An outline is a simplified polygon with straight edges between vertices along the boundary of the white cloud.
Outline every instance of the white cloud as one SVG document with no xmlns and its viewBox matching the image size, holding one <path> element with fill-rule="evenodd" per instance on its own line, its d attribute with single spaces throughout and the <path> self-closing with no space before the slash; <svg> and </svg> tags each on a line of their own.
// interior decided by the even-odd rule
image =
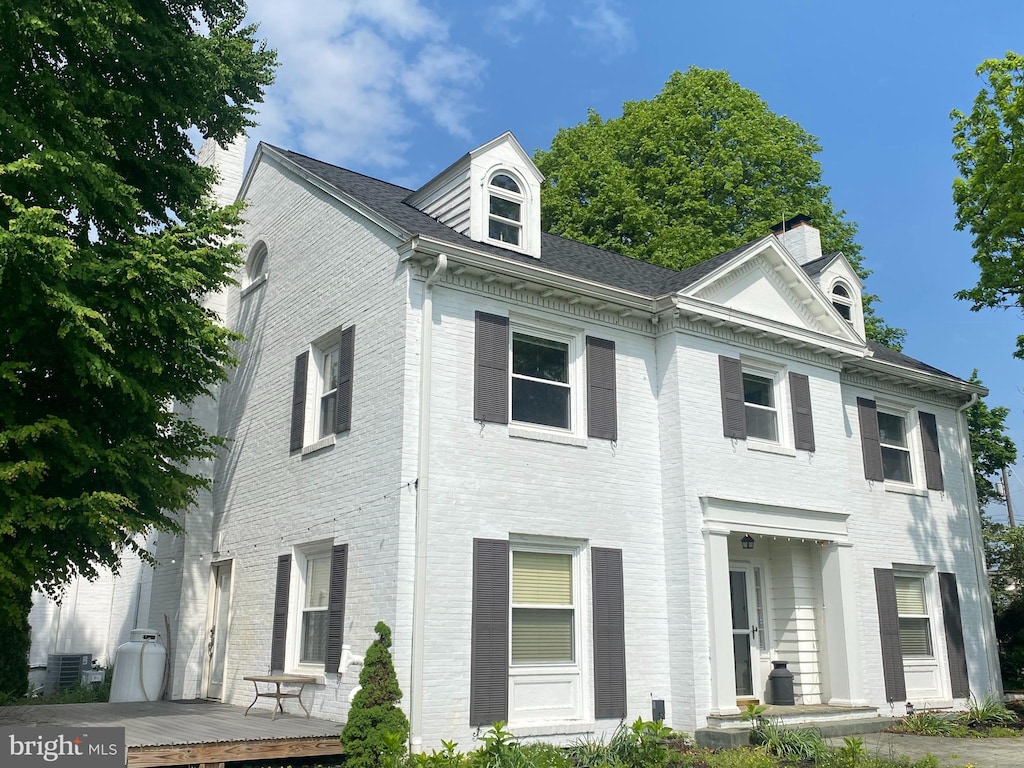
<svg viewBox="0 0 1024 768">
<path fill-rule="evenodd" d="M 632 46 L 634 39 L 633 28 L 626 18 L 618 9 L 615 0 L 585 0 L 580 7 L 580 13 L 570 17 L 571 23 L 586 39 L 591 46 L 603 49 L 608 56 L 615 56 L 623 54 Z"/>
<path fill-rule="evenodd" d="M 429 121 L 458 138 L 469 137 L 466 120 L 486 62 L 450 39 L 448 24 L 418 0 L 308 0 L 299 6 L 277 0 L 249 0 L 250 18 L 261 23 L 260 33 L 279 54 L 277 77 L 256 119 L 261 124 L 254 132 L 258 138 L 338 164 L 358 162 L 361 167 L 396 168 L 405 164 L 406 139 L 418 123 Z"/>
</svg>

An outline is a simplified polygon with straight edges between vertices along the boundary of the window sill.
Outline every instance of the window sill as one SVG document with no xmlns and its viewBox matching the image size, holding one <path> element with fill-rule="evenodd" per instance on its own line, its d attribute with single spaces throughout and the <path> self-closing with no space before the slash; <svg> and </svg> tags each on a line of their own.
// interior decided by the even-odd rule
<svg viewBox="0 0 1024 768">
<path fill-rule="evenodd" d="M 326 679 L 324 671 L 322 667 L 304 667 L 300 666 L 294 669 L 290 670 L 285 674 L 312 677 L 315 682 L 306 684 L 319 685 L 326 685 Z"/>
<path fill-rule="evenodd" d="M 578 437 L 571 434 L 519 426 L 509 424 L 508 433 L 510 437 L 526 439 L 582 447 L 587 447 L 588 444 L 587 439 Z"/>
<path fill-rule="evenodd" d="M 748 450 L 795 457 L 796 453 L 795 449 L 779 444 L 748 437 L 746 441 Z"/>
<path fill-rule="evenodd" d="M 267 282 L 268 274 L 264 273 L 255 279 L 241 291 L 241 298 L 245 298 Z"/>
<path fill-rule="evenodd" d="M 908 485 L 901 484 L 890 481 L 884 481 L 883 486 L 885 491 L 907 495 L 923 497 L 928 497 L 928 490 Z"/>
<path fill-rule="evenodd" d="M 301 455 L 303 456 L 314 453 L 331 446 L 335 445 L 336 441 L 336 434 L 330 434 L 314 443 L 304 446 L 301 450 Z"/>
</svg>

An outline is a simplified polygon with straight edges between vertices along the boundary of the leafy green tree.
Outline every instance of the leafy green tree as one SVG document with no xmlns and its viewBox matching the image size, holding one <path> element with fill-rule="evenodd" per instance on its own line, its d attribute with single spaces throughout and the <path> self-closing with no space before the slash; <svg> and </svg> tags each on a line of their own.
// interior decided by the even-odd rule
<svg viewBox="0 0 1024 768">
<path fill-rule="evenodd" d="M 28 665 L 27 661 L 30 649 L 31 634 L 28 619 L 31 608 L 31 592 L 24 591 L 12 596 L 16 603 L 0 614 L 0 637 L 5 638 L 0 645 L 0 706 L 10 704 L 23 697 L 28 693 Z"/>
<path fill-rule="evenodd" d="M 974 261 L 981 268 L 978 283 L 972 288 L 957 292 L 957 297 L 971 302 L 974 311 L 986 307 L 1024 307 L 1024 186 L 1024 57 L 1008 51 L 1003 59 L 985 59 L 975 73 L 986 80 L 969 114 L 952 110 L 954 159 L 960 175 L 953 182 L 953 199 L 956 206 L 956 229 L 971 231 Z M 1024 358 L 1024 338 L 1024 334 L 1017 339 L 1016 357 Z"/>
<path fill-rule="evenodd" d="M 167 407 L 173 401 L 188 404 L 224 377 L 234 338 L 202 304 L 204 297 L 229 283 L 238 258 L 236 246 L 225 245 L 239 221 L 237 208 L 218 210 L 205 203 L 213 173 L 195 164 L 189 131 L 227 143 L 248 125 L 276 67 L 276 54 L 255 39 L 256 27 L 243 24 L 243 0 L 107 0 L 74 6 L 56 0 L 0 1 L 0 336 L 0 608 L 12 611 L 34 586 L 52 591 L 78 573 L 92 578 L 101 566 L 116 568 L 122 548 L 133 546 L 134 535 L 152 528 L 177 531 L 175 511 L 187 508 L 206 481 L 185 470 L 190 461 L 213 455 L 221 441 Z"/>
<path fill-rule="evenodd" d="M 381 620 L 374 629 L 378 636 L 367 650 L 359 679 L 360 688 L 354 698 L 340 739 L 344 749 L 346 768 L 381 768 L 397 749 L 403 749 L 409 735 L 409 723 L 404 713 L 398 706 L 402 696 L 389 649 L 391 645 L 391 629 Z"/>
<path fill-rule="evenodd" d="M 1017 454 L 1014 442 L 1005 432 L 1005 420 L 1009 413 L 1009 409 L 1002 406 L 989 408 L 984 399 L 980 398 L 966 413 L 978 501 L 981 507 L 993 502 L 1002 502 L 1002 497 L 992 480 L 1004 468 L 1011 466 L 1016 462 Z M 982 385 L 975 368 L 969 380 L 973 384 Z"/>
<path fill-rule="evenodd" d="M 546 178 L 541 200 L 543 226 L 549 232 L 680 270 L 768 233 L 772 225 L 798 214 L 808 215 L 820 231 L 824 252 L 843 251 L 863 279 L 867 274 L 855 236 L 857 228 L 830 202 L 829 188 L 821 182 L 821 166 L 814 157 L 821 149 L 816 139 L 788 118 L 774 114 L 759 96 L 735 83 L 726 72 L 691 68 L 684 73 L 674 72 L 661 92 L 650 100 L 625 102 L 621 117 L 605 120 L 592 110 L 585 123 L 559 130 L 549 149 L 536 151 L 534 160 Z M 871 308 L 876 297 L 867 295 L 865 320 L 871 337 L 898 349 L 906 332 L 886 325 Z"/>
</svg>

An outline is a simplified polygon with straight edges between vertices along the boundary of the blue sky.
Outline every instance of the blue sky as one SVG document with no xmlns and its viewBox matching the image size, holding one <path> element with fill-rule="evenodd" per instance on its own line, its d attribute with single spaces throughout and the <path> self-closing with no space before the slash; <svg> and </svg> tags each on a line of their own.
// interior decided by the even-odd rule
<svg viewBox="0 0 1024 768">
<path fill-rule="evenodd" d="M 416 187 L 476 145 L 510 129 L 527 151 L 547 147 L 557 130 L 585 120 L 589 108 L 607 118 L 619 115 L 624 101 L 648 99 L 660 91 L 671 72 L 692 66 L 727 70 L 738 83 L 758 93 L 773 111 L 797 122 L 821 141 L 820 161 L 836 207 L 857 223 L 866 266 L 873 271 L 867 289 L 881 297 L 880 315 L 908 332 L 904 352 L 966 379 L 975 367 L 990 390 L 989 404 L 1010 407 L 1009 430 L 1024 454 L 1024 362 L 1013 359 L 1016 336 L 1024 331 L 1019 311 L 972 311 L 952 293 L 977 281 L 968 234 L 954 231 L 950 110 L 968 110 L 982 84 L 973 73 L 981 60 L 1024 49 L 1024 2 L 905 1 L 837 3 L 785 0 L 778 2 L 621 2 L 617 0 L 527 0 L 430 2 L 426 0 L 250 0 L 250 17 L 280 56 L 281 68 L 250 136 L 250 154 L 261 139 L 398 184 Z M 1018 517 L 1024 517 L 1024 461 L 1009 481 Z"/>
</svg>

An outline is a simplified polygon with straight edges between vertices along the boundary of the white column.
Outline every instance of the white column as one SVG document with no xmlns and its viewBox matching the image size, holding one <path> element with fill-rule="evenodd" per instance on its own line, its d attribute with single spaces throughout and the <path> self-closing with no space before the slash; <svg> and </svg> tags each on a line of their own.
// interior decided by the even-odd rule
<svg viewBox="0 0 1024 768">
<path fill-rule="evenodd" d="M 845 543 L 832 543 L 822 548 L 822 588 L 826 657 L 825 662 L 829 683 L 827 703 L 834 706 L 867 706 L 863 690 L 857 631 L 856 578 L 852 545 Z"/>
<path fill-rule="evenodd" d="M 739 712 L 736 702 L 736 684 L 733 648 L 731 600 L 729 572 L 728 536 L 730 531 L 724 528 L 704 530 L 707 583 L 709 608 L 710 653 L 712 692 L 711 714 L 735 714 Z"/>
</svg>

